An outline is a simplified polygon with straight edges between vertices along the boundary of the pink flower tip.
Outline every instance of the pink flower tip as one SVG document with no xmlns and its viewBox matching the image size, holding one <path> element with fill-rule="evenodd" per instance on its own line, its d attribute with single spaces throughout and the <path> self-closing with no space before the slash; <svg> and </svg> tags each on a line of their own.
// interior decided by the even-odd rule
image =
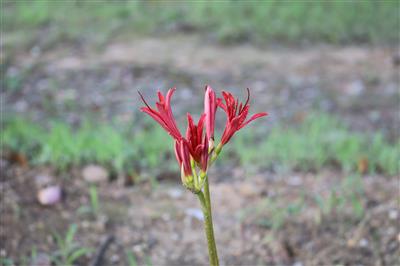
<svg viewBox="0 0 400 266">
<path fill-rule="evenodd" d="M 216 95 L 214 91 L 211 87 L 207 85 L 205 89 L 204 106 L 205 119 L 206 123 L 206 132 L 207 138 L 213 140 L 214 138 L 215 119 L 215 115 L 217 107 L 217 104 Z"/>
</svg>

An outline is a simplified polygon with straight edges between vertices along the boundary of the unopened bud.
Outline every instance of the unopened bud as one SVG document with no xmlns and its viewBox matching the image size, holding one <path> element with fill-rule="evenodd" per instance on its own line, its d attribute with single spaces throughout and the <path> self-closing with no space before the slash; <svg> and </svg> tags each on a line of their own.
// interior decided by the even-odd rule
<svg viewBox="0 0 400 266">
<path fill-rule="evenodd" d="M 185 173 L 183 165 L 182 164 L 181 171 L 181 178 L 183 186 L 194 193 L 198 193 L 200 191 L 195 187 L 194 180 L 194 176 L 189 174 L 184 175 L 186 174 Z"/>
<path fill-rule="evenodd" d="M 185 173 L 183 165 L 182 164 L 181 171 L 181 178 L 182 182 L 185 186 L 191 184 L 189 183 L 193 183 L 193 177 L 194 176 L 190 175 L 185 174 Z"/>
</svg>

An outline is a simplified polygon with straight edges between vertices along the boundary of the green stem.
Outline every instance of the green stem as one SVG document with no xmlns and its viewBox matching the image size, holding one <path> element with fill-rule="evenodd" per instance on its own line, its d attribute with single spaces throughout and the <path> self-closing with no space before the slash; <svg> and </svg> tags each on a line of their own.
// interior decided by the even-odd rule
<svg viewBox="0 0 400 266">
<path fill-rule="evenodd" d="M 209 184 L 208 175 L 206 175 L 205 180 L 204 189 L 205 197 L 206 201 L 210 216 L 211 225 L 213 240 L 214 238 L 214 233 L 213 226 L 212 213 L 211 200 L 210 195 Z M 218 254 L 216 244 L 214 239 L 213 244 L 213 248 L 215 253 L 217 264 L 219 264 Z"/>
<path fill-rule="evenodd" d="M 201 190 L 198 194 L 197 194 L 200 201 L 204 218 L 205 233 L 206 233 L 208 249 L 210 265 L 213 266 L 218 266 L 219 264 L 217 252 L 214 235 L 213 229 L 212 216 L 211 209 L 209 192 L 208 187 L 208 181 L 206 176 L 205 188 L 206 196 L 206 198 Z M 207 188 L 207 193 L 206 190 L 206 186 Z"/>
<path fill-rule="evenodd" d="M 211 166 L 217 158 L 220 153 L 222 149 L 223 145 L 220 143 L 215 149 L 211 156 L 210 160 L 209 161 L 209 165 L 207 166 Z"/>
<path fill-rule="evenodd" d="M 211 205 L 210 196 L 209 186 L 208 175 L 205 176 L 204 186 L 204 190 L 205 198 L 207 205 L 208 208 L 210 213 L 211 219 L 212 219 Z"/>
</svg>

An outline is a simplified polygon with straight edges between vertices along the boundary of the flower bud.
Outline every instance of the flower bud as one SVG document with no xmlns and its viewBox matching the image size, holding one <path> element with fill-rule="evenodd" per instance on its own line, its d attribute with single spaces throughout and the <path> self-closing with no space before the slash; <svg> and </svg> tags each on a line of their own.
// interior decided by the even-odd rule
<svg viewBox="0 0 400 266">
<path fill-rule="evenodd" d="M 195 190 L 193 173 L 192 170 L 192 162 L 187 141 L 183 138 L 179 141 L 175 141 L 175 155 L 181 170 L 181 179 L 184 186 L 190 190 L 193 191 Z"/>
<path fill-rule="evenodd" d="M 204 101 L 204 112 L 206 116 L 205 121 L 206 119 L 206 134 L 208 139 L 214 139 L 215 118 L 216 108 L 217 110 L 217 104 L 216 95 L 212 88 L 211 87 L 207 85 L 206 88 L 205 96 Z"/>
<path fill-rule="evenodd" d="M 185 172 L 183 164 L 182 163 L 181 170 L 181 180 L 183 185 L 190 190 L 194 191 L 194 182 L 193 175 L 187 175 Z"/>
</svg>

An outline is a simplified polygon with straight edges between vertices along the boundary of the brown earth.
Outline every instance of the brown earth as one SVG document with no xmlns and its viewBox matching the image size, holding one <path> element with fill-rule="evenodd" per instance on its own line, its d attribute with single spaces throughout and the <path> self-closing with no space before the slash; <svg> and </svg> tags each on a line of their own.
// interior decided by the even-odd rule
<svg viewBox="0 0 400 266">
<path fill-rule="evenodd" d="M 211 189 L 216 237 L 222 265 L 254 265 L 277 264 L 328 265 L 334 264 L 353 265 L 395 265 L 399 262 L 397 257 L 400 246 L 399 237 L 398 180 L 377 176 L 363 176 L 362 181 L 364 188 L 362 203 L 366 213 L 359 219 L 355 217 L 349 201 L 341 208 L 335 207 L 330 214 L 324 214 L 315 201 L 315 195 L 328 195 L 336 183 L 343 181 L 344 175 L 330 171 L 323 171 L 317 175 L 297 173 L 281 176 L 269 173 L 261 173 L 248 177 L 243 170 L 236 169 L 231 178 L 216 183 L 212 177 Z M 88 187 L 77 170 L 70 171 L 68 179 L 58 179 L 65 190 L 63 201 L 52 207 L 42 207 L 36 202 L 35 177 L 47 169 L 23 169 L 19 167 L 9 167 L 2 179 L 2 250 L 14 259 L 29 254 L 32 247 L 49 256 L 57 249 L 51 232 L 65 232 L 68 225 L 75 223 L 79 225 L 78 242 L 85 247 L 98 247 L 105 237 L 112 235 L 115 239 L 105 254 L 104 265 L 126 265 L 126 251 L 132 250 L 139 262 L 144 262 L 148 255 L 154 265 L 203 265 L 207 263 L 207 254 L 205 238 L 203 234 L 200 207 L 195 195 L 183 189 L 179 182 L 163 181 L 154 189 L 147 183 L 131 187 L 122 186 L 121 182 L 104 182 L 98 185 L 100 208 L 99 213 L 81 213 L 79 209 L 89 204 Z M 279 210 L 296 203 L 303 200 L 300 212 L 285 216 L 275 224 L 268 224 L 279 214 Z M 80 260 L 78 264 L 85 264 L 93 257 L 93 253 L 86 258 Z"/>
</svg>

